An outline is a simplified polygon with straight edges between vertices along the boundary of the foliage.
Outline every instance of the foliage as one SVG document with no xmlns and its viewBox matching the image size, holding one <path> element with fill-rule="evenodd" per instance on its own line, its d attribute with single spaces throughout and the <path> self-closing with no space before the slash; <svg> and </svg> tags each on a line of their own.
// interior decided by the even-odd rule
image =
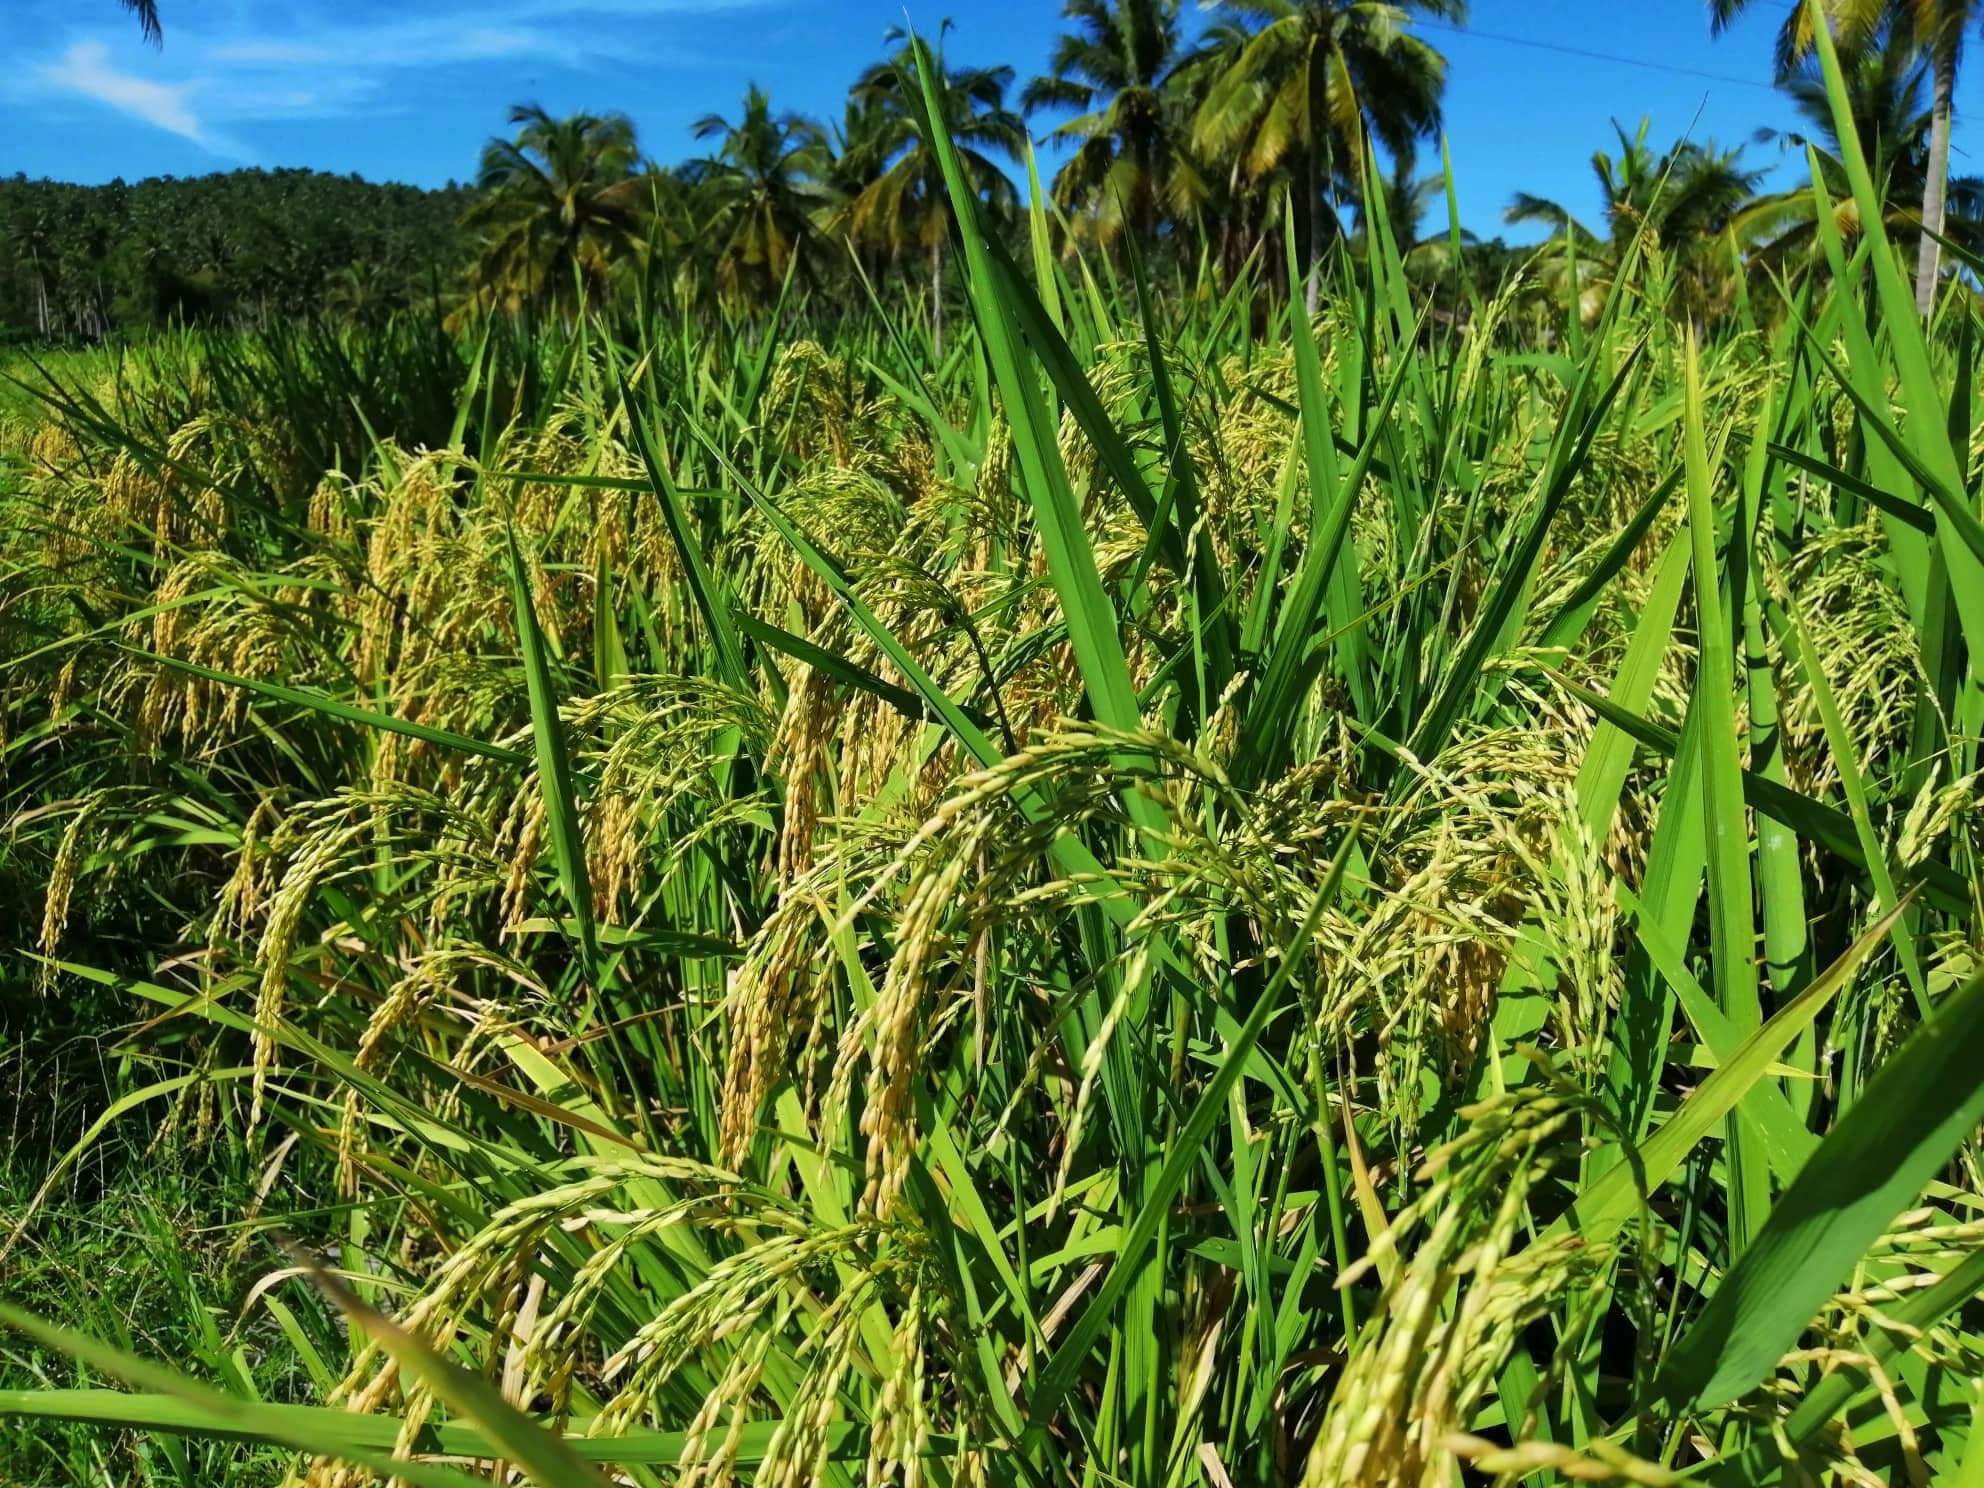
<svg viewBox="0 0 1984 1488">
<path fill-rule="evenodd" d="M 1956 82 L 1968 33 L 1984 24 L 1984 6 L 1973 0 L 1809 0 L 1788 10 L 1777 39 L 1777 61 L 1780 77 L 1791 75 L 1801 60 L 1813 55 L 1822 32 L 1829 40 L 1836 29 L 1841 50 L 1849 56 L 1878 48 L 1898 38 L 1927 61 L 1932 81 L 1929 137 L 1917 222 L 1929 230 L 1917 233 L 1916 301 L 1919 314 L 1928 315 L 1941 265 L 1939 238 L 1947 224 L 1950 140 Z M 1717 30 L 1727 25 L 1749 0 L 1710 0 L 1711 19 Z"/>
<path fill-rule="evenodd" d="M 856 240 L 893 257 L 918 250 L 929 260 L 932 337 L 941 352 L 943 328 L 943 259 L 952 213 L 934 131 L 939 128 L 958 153 L 964 185 L 979 208 L 1001 217 L 1009 216 L 1017 204 L 1017 189 L 995 156 L 1017 161 L 1027 140 L 1024 124 L 1005 104 L 1014 76 L 1011 67 L 949 67 L 944 60 L 941 49 L 920 57 L 906 44 L 893 59 L 868 69 L 854 90 L 877 110 L 882 140 L 880 171 L 846 206 L 846 226 Z M 923 90 L 925 65 L 931 86 Z"/>
<path fill-rule="evenodd" d="M 1918 205 L 1927 189 L 1934 119 L 1925 98 L 1930 66 L 1903 27 L 1889 25 L 1870 42 L 1842 56 L 1854 133 L 1888 205 L 1884 223 L 1898 241 L 1917 239 Z M 1816 147 L 1828 192 L 1839 199 L 1838 226 L 1849 235 L 1858 233 L 1857 213 L 1840 163 L 1840 141 L 1816 58 L 1807 58 L 1780 81 L 1810 131 L 1784 135 L 1780 143 L 1799 149 Z M 1761 197 L 1745 205 L 1733 224 L 1740 242 L 1754 245 L 1759 263 L 1779 262 L 1789 252 L 1819 257 L 1809 186 Z M 1984 179 L 1971 175 L 1948 180 L 1945 231 L 1970 251 L 1984 244 Z M 1760 141 L 1780 138 L 1770 131 L 1760 131 Z"/>
<path fill-rule="evenodd" d="M 420 302 L 453 278 L 461 262 L 461 237 L 456 222 L 473 198 L 461 187 L 432 192 L 309 171 L 255 169 L 188 179 L 165 178 L 87 187 L 17 177 L 0 181 L 0 337 L 29 333 L 97 339 L 113 331 L 189 322 L 252 326 L 317 313 L 340 281 L 363 283 L 367 295 L 349 309 L 371 316 Z"/>
<path fill-rule="evenodd" d="M 1172 78 L 1182 60 L 1178 4 L 1169 0 L 1068 0 L 1063 13 L 1080 27 L 1057 38 L 1049 74 L 1030 81 L 1021 97 L 1028 114 L 1047 107 L 1076 113 L 1053 131 L 1075 147 L 1054 178 L 1055 203 L 1104 242 L 1126 230 L 1148 236 L 1166 221 L 1188 219 L 1207 194 L 1201 167 L 1191 154 L 1186 101 Z"/>
<path fill-rule="evenodd" d="M 138 22 L 144 38 L 157 44 L 162 41 L 162 26 L 155 0 L 122 0 L 125 9 L 131 12 Z"/>
<path fill-rule="evenodd" d="M 1738 266 L 1726 239 L 1740 213 L 1753 199 L 1762 173 L 1742 168 L 1739 150 L 1721 150 L 1712 143 L 1682 141 L 1659 153 L 1647 145 L 1651 120 L 1642 119 L 1634 136 L 1615 123 L 1619 154 L 1595 151 L 1591 163 L 1601 194 L 1605 225 L 1602 233 L 1580 222 L 1560 203 L 1525 193 L 1517 193 L 1504 215 L 1510 223 L 1545 222 L 1561 233 L 1559 270 L 1567 287 L 1572 283 L 1588 317 L 1594 313 L 1616 267 L 1627 253 L 1643 246 L 1665 254 L 1686 282 L 1681 298 L 1689 314 L 1698 317 L 1726 312 L 1733 297 L 1732 272 Z"/>
<path fill-rule="evenodd" d="M 1328 236 L 1326 197 L 1335 190 L 1361 197 L 1367 135 L 1396 157 L 1410 159 L 1419 140 L 1438 131 L 1446 62 L 1438 50 L 1410 28 L 1415 17 L 1456 22 L 1466 16 L 1465 0 L 1411 0 L 1401 5 L 1376 5 L 1357 0 L 1248 0 L 1228 6 L 1244 19 L 1213 34 L 1199 67 L 1208 77 L 1193 121 L 1197 148 L 1209 158 L 1234 160 L 1234 173 L 1256 184 L 1283 184 L 1296 211 L 1298 250 L 1306 264 Z"/>
<path fill-rule="evenodd" d="M 708 206 L 708 230 L 717 238 L 715 278 L 719 292 L 732 298 L 765 299 L 778 292 L 796 255 L 811 236 L 825 195 L 816 181 L 827 145 L 820 127 L 796 114 L 773 116 L 767 95 L 754 84 L 748 91 L 737 123 L 712 114 L 697 122 L 696 137 L 721 141 L 702 183 Z"/>
<path fill-rule="evenodd" d="M 1679 220 L 1650 186 L 1604 239 L 1601 300 L 1464 281 L 1462 258 L 1409 260 L 1408 192 L 1374 190 L 1314 274 L 1330 290 L 1310 316 L 1290 199 L 1274 274 L 1055 242 L 1040 200 L 1013 249 L 948 121 L 993 111 L 922 46 L 876 87 L 937 171 L 963 301 L 949 352 L 919 333 L 925 302 L 878 289 L 862 313 L 784 289 L 769 315 L 656 272 L 548 315 L 255 335 L 185 332 L 147 359 L 72 355 L 27 378 L 5 410 L 0 536 L 6 1000 L 31 1062 L 65 1036 L 33 1030 L 82 995 L 125 1009 L 115 1102 L 32 1133 L 0 1263 L 79 1242 L 73 1188 L 108 1141 L 201 1122 L 249 1287 L 232 1356 L 193 1325 L 126 1335 L 30 1275 L 0 1413 L 71 1456 L 107 1427 L 122 1465 L 163 1435 L 200 1443 L 180 1482 L 285 1464 L 294 1483 L 1183 1484 L 1966 1482 L 1984 1470 L 1984 1191 L 1979 770 L 1984 534 L 1974 508 L 1980 306 L 1956 285 L 1919 321 L 1835 47 L 1814 40 L 1860 234 L 1844 240 L 1823 169 L 1809 183 L 1820 253 L 1695 326 Z"/>
<path fill-rule="evenodd" d="M 651 203 L 651 186 L 639 173 L 633 125 L 624 116 L 579 114 L 556 120 L 538 105 L 520 105 L 511 111 L 510 122 L 520 127 L 514 139 L 492 139 L 484 150 L 476 185 L 483 195 L 464 218 L 467 226 L 485 230 L 474 277 L 476 305 L 514 312 L 529 304 L 544 301 L 572 316 L 586 300 L 603 296 L 614 263 L 642 240 L 643 208 Z"/>
</svg>

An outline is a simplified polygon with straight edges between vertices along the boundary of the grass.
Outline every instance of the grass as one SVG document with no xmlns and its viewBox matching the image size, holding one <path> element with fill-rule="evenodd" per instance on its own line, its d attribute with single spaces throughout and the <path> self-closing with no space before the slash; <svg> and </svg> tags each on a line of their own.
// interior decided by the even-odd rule
<svg viewBox="0 0 1984 1488">
<path fill-rule="evenodd" d="M 269 1301 L 238 1305 L 255 1277 L 234 1251 L 235 1232 L 223 1228 L 219 1215 L 240 1216 L 253 1200 L 253 1189 L 227 1177 L 225 1159 L 195 1170 L 163 1160 L 168 1149 L 133 1146 L 143 1135 L 128 1127 L 121 1138 L 103 1142 L 38 1211 L 33 1228 L 8 1258 L 8 1299 L 128 1351 L 173 1360 L 187 1372 L 255 1399 L 306 1400 L 321 1386 L 315 1375 L 338 1350 L 334 1329 L 307 1291 L 277 1288 Z M 0 1345 L 0 1401 L 9 1402 L 0 1431 L 0 1482 L 40 1485 L 167 1485 L 280 1483 L 288 1466 L 283 1453 L 236 1442 L 103 1429 L 83 1422 L 50 1422 L 12 1409 L 15 1392 L 44 1399 L 99 1390 L 113 1378 L 19 1334 Z M 0 1171 L 9 1200 L 0 1215 L 10 1234 L 43 1175 L 18 1157 Z"/>
<path fill-rule="evenodd" d="M 1298 289 L 1052 253 L 1040 219 L 1025 263 L 958 198 L 967 309 L 938 357 L 918 309 L 832 318 L 798 293 L 768 320 L 696 323 L 649 299 L 553 326 L 186 340 L 37 370 L 7 419 L 4 897 L 22 927 L 3 989 L 20 1079 L 81 1027 L 105 1034 L 117 1066 L 14 1140 L 7 1449 L 83 1481 L 412 1481 L 1135 1484 L 1978 1480 L 1980 1399 L 1977 766 L 1976 304 L 1956 285 L 1924 328 L 1888 244 L 1829 242 L 1831 273 L 1755 286 L 1741 322 L 1693 331 L 1670 322 L 1668 266 L 1636 248 L 1589 324 L 1519 280 L 1462 321 L 1431 324 L 1381 223 L 1309 322 Z M 174 1168 L 140 1139 L 169 1117 L 214 1133 L 212 1168 Z"/>
</svg>

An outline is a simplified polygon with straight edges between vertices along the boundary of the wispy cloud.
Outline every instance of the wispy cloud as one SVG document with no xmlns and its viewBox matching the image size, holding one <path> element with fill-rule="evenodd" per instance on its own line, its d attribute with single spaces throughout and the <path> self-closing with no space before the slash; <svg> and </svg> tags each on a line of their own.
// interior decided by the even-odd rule
<svg viewBox="0 0 1984 1488">
<path fill-rule="evenodd" d="M 58 89 L 86 96 L 161 130 L 183 137 L 214 153 L 243 159 L 249 154 L 239 142 L 207 125 L 195 112 L 191 100 L 199 85 L 193 83 L 165 84 L 118 70 L 111 62 L 108 47 L 97 41 L 80 41 L 71 46 L 60 58 L 37 69 L 42 80 Z"/>
<path fill-rule="evenodd" d="M 532 25 L 490 24 L 486 17 L 474 21 L 462 16 L 439 16 L 409 21 L 313 27 L 277 35 L 239 35 L 215 40 L 206 47 L 207 58 L 229 71 L 269 72 L 332 66 L 371 73 L 533 57 L 575 67 L 610 49 L 581 37 L 575 40 Z"/>
<path fill-rule="evenodd" d="M 228 158 L 247 158 L 251 153 L 233 131 L 280 119 L 341 117 L 378 109 L 389 99 L 404 108 L 406 73 L 511 61 L 579 71 L 608 61 L 687 65 L 694 62 L 645 21 L 794 3 L 798 0 L 493 0 L 442 7 L 374 7 L 363 0 L 307 0 L 279 7 L 236 5 L 229 20 L 193 13 L 170 30 L 164 52 L 137 54 L 128 28 L 71 33 L 64 51 L 28 70 L 24 85 L 87 98 Z M 54 0 L 0 0 L 0 4 L 39 4 L 52 20 Z M 115 50 L 101 38 L 119 37 Z"/>
</svg>

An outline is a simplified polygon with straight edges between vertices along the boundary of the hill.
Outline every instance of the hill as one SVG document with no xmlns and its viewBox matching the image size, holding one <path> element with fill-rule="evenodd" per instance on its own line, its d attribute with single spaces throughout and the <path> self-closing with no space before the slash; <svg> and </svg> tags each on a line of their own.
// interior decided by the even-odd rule
<svg viewBox="0 0 1984 1488">
<path fill-rule="evenodd" d="M 0 186 L 0 335 L 103 337 L 112 331 L 179 321 L 259 325 L 278 315 L 307 314 L 326 306 L 365 317 L 401 304 L 460 263 L 463 240 L 457 221 L 473 193 L 464 186 L 430 190 L 302 169 L 246 169 L 197 177 L 169 177 L 87 186 L 15 176 Z"/>
</svg>

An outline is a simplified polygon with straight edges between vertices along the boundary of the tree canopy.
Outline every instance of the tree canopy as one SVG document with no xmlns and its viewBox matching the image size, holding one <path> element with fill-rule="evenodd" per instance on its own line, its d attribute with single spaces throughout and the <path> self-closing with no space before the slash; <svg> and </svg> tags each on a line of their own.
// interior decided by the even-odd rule
<svg viewBox="0 0 1984 1488">
<path fill-rule="evenodd" d="M 421 300 L 436 309 L 573 314 L 661 271 L 688 305 L 767 306 L 790 280 L 862 303 L 862 277 L 894 276 L 925 305 L 934 342 L 942 346 L 951 212 L 907 43 L 851 80 L 841 118 L 831 124 L 787 108 L 754 81 L 734 111 L 706 113 L 688 131 L 700 152 L 669 166 L 649 159 L 628 116 L 517 105 L 483 151 L 474 187 L 429 192 L 301 171 L 253 171 L 87 188 L 18 179 L 0 186 L 0 334 L 97 338 L 115 329 L 186 320 L 239 324 L 322 312 L 374 317 Z M 1448 285 L 1456 243 L 1470 280 L 1488 286 L 1513 263 L 1502 246 L 1425 230 L 1442 182 L 1418 169 L 1419 148 L 1442 130 L 1447 61 L 1426 31 L 1465 25 L 1466 0 L 1219 0 L 1196 25 L 1181 0 L 1067 0 L 1042 74 L 946 61 L 947 20 L 934 35 L 935 102 L 988 222 L 1015 225 L 1034 121 L 1053 166 L 1048 230 L 1057 247 L 1205 256 L 1232 271 L 1253 259 L 1266 286 L 1284 282 L 1285 218 L 1315 306 L 1321 254 L 1332 242 L 1363 253 L 1371 208 L 1382 198 L 1412 274 Z M 1839 164 L 1840 142 L 1813 68 L 1809 12 L 1789 13 L 1773 54 L 1781 85 L 1809 126 L 1729 148 L 1690 139 L 1663 146 L 1648 119 L 1593 154 L 1600 214 L 1523 191 L 1505 205 L 1507 222 L 1548 226 L 1552 240 L 1526 258 L 1535 290 L 1560 302 L 1569 284 L 1594 313 L 1626 244 L 1649 234 L 1693 314 L 1715 314 L 1738 301 L 1737 276 L 1816 261 L 1811 190 L 1765 191 L 1754 147 L 1812 148 L 1844 232 L 1860 230 Z M 1831 0 L 1858 144 L 1882 183 L 1889 236 L 1918 248 L 1918 298 L 1941 274 L 1934 234 L 1977 247 L 1984 183 L 1948 175 L 1950 93 L 1968 32 L 1984 19 L 1977 0 Z M 1708 24 L 1719 31 L 1748 0 L 1712 0 Z M 160 40 L 156 7 L 127 3 L 152 41 Z"/>
<path fill-rule="evenodd" d="M 458 185 L 434 191 L 300 169 L 247 169 L 212 175 L 83 186 L 19 177 L 0 179 L 0 334 L 97 338 L 114 329 L 178 320 L 250 325 L 344 305 L 369 313 L 397 308 L 452 282 L 461 265 L 466 237 L 459 223 L 476 194 Z"/>
</svg>

